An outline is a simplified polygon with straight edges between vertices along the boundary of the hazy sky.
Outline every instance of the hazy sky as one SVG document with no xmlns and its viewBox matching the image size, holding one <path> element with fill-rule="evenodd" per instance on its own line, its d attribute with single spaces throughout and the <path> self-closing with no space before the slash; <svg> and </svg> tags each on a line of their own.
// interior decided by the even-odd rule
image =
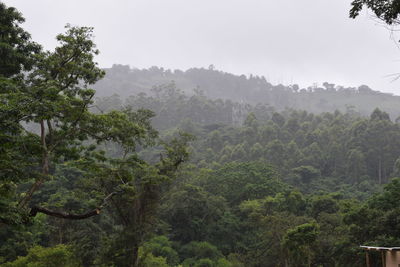
<svg viewBox="0 0 400 267">
<path fill-rule="evenodd" d="M 101 67 L 109 67 L 115 63 L 141 68 L 153 66 L 175 69 L 186 69 L 192 67 L 207 67 L 213 63 L 217 69 L 238 74 L 247 74 L 264 75 L 270 82 L 287 84 L 296 83 L 305 86 L 326 81 L 347 86 L 355 86 L 366 84 L 376 90 L 391 92 L 400 95 L 400 80 L 393 83 L 388 75 L 400 72 L 400 50 L 390 36 L 390 31 L 374 22 L 365 11 L 357 20 L 347 18 L 351 0 L 97 0 L 5 0 L 6 5 L 18 7 L 26 19 L 25 28 L 32 33 L 33 39 L 51 50 L 56 44 L 54 38 L 56 34 L 64 31 L 63 27 L 67 23 L 78 25 L 95 27 L 95 40 L 101 53 L 97 59 Z"/>
</svg>

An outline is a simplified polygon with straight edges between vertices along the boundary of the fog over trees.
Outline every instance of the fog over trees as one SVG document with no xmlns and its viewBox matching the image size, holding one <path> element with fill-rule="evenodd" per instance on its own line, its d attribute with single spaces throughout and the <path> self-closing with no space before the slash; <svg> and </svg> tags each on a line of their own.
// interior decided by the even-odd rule
<svg viewBox="0 0 400 267">
<path fill-rule="evenodd" d="M 365 252 L 358 246 L 400 247 L 400 96 L 381 92 L 366 85 L 348 88 L 329 81 L 304 88 L 296 84 L 289 85 L 273 84 L 263 76 L 230 74 L 214 67 L 171 70 L 156 66 L 144 70 L 115 63 L 111 68 L 100 68 L 95 59 L 98 53 L 92 28 L 66 25 L 64 32 L 56 36 L 58 46 L 48 51 L 35 41 L 23 27 L 24 17 L 18 10 L 0 1 L 0 267 L 55 266 L 77 267 L 81 266 L 186 267 L 256 267 L 365 266 Z M 397 26 L 399 10 L 393 1 L 373 1 L 353 0 L 350 16 L 355 18 L 365 6 L 386 24 Z M 370 266 L 383 265 L 381 254 L 370 252 Z"/>
<path fill-rule="evenodd" d="M 353 110 L 367 116 L 377 107 L 387 112 L 395 120 L 400 114 L 400 97 L 389 93 L 383 93 L 372 89 L 366 85 L 361 85 L 357 87 L 346 87 L 327 82 L 316 84 L 303 88 L 296 84 L 285 86 L 281 84 L 270 84 L 265 77 L 254 76 L 236 75 L 217 70 L 211 64 L 208 69 L 200 68 L 193 68 L 185 71 L 164 69 L 160 67 L 152 67 L 148 69 L 140 69 L 132 68 L 126 65 L 114 65 L 106 70 L 106 76 L 94 86 L 98 97 L 117 95 L 122 99 L 141 93 L 145 93 L 150 96 L 155 96 L 160 88 L 164 86 L 174 86 L 188 95 L 201 94 L 208 98 L 214 99 L 229 100 L 239 103 L 255 105 L 260 104 L 267 105 L 279 111 L 289 108 L 316 113 Z"/>
</svg>

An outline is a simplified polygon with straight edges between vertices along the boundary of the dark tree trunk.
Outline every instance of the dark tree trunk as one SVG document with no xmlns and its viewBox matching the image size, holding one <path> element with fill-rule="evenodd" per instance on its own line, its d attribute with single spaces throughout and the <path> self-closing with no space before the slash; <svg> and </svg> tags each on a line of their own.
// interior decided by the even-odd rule
<svg viewBox="0 0 400 267">
<path fill-rule="evenodd" d="M 132 250 L 132 263 L 131 267 L 138 267 L 139 265 L 139 259 L 138 250 L 139 250 L 137 245 L 136 244 Z"/>
</svg>

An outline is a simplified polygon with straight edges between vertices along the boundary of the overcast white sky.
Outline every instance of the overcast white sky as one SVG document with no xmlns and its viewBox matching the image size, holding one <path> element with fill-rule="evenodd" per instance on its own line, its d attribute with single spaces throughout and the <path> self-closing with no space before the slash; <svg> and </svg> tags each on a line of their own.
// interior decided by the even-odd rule
<svg viewBox="0 0 400 267">
<path fill-rule="evenodd" d="M 388 75 L 400 72 L 400 50 L 390 36 L 389 31 L 375 22 L 365 12 L 356 20 L 348 19 L 348 12 L 351 0 L 98 0 L 2 0 L 9 6 L 15 6 L 27 18 L 24 26 L 32 35 L 34 39 L 48 49 L 55 47 L 55 35 L 64 31 L 63 27 L 67 22 L 75 25 L 95 27 L 96 42 L 101 53 L 97 59 L 101 67 L 109 67 L 115 63 L 141 68 L 153 66 L 175 69 L 186 69 L 192 67 L 207 67 L 212 63 L 217 69 L 238 74 L 247 74 L 264 75 L 270 82 L 287 84 L 296 83 L 306 87 L 316 82 L 321 83 L 325 81 L 348 86 L 368 85 L 374 89 L 400 95 L 400 80 L 393 83 Z"/>
</svg>

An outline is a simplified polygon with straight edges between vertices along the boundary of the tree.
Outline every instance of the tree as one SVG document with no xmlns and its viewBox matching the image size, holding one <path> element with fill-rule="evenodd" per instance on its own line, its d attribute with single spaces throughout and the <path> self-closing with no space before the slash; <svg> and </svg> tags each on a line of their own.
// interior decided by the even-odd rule
<svg viewBox="0 0 400 267">
<path fill-rule="evenodd" d="M 305 183 L 309 183 L 313 180 L 317 178 L 320 174 L 319 170 L 318 170 L 311 166 L 299 166 L 299 167 L 292 169 L 292 172 L 299 178 L 301 182 Z"/>
<path fill-rule="evenodd" d="M 292 193 L 286 192 L 289 194 L 282 194 L 278 193 L 275 197 L 268 196 L 263 199 L 251 200 L 243 201 L 239 207 L 243 217 L 242 220 L 245 227 L 242 231 L 244 234 L 241 242 L 245 244 L 244 249 L 246 266 L 286 266 L 287 256 L 284 252 L 283 240 L 288 230 L 298 225 L 306 222 L 307 218 L 293 214 L 289 211 L 298 207 L 304 209 L 300 203 L 299 199 L 295 200 L 289 196 Z M 285 209 L 290 205 L 295 204 L 289 209 Z M 297 214 L 299 210 L 294 211 Z"/>
<path fill-rule="evenodd" d="M 232 163 L 226 164 L 211 173 L 200 182 L 205 189 L 215 195 L 223 196 L 230 205 L 239 205 L 242 201 L 261 198 L 284 190 L 284 186 L 278 179 L 276 172 L 270 166 L 257 162 L 248 162 L 244 163 Z"/>
<path fill-rule="evenodd" d="M 338 212 L 339 208 L 339 207 L 335 199 L 328 195 L 324 195 L 320 196 L 316 196 L 312 199 L 311 204 L 311 215 L 316 218 L 319 214 L 324 213 L 330 213 L 332 214 Z"/>
<path fill-rule="evenodd" d="M 16 188 L 16 184 L 28 178 L 27 174 L 21 171 L 30 165 L 36 147 L 32 142 L 34 138 L 31 134 L 22 134 L 23 130 L 19 122 L 23 115 L 21 109 L 15 108 L 15 104 L 21 99 L 9 97 L 16 89 L 24 85 L 21 70 L 28 71 L 32 69 L 36 54 L 40 51 L 40 46 L 32 41 L 29 34 L 19 26 L 25 20 L 20 13 L 15 9 L 4 4 L 0 3 L 0 95 L 0 204 L 0 222 L 17 223 L 21 220 L 13 206 L 13 198 Z M 23 105 L 27 103 L 20 103 Z"/>
<path fill-rule="evenodd" d="M 34 62 L 34 54 L 40 51 L 40 46 L 31 40 L 30 34 L 20 27 L 20 24 L 24 22 L 24 19 L 20 13 L 13 7 L 7 7 L 4 3 L 0 3 L 0 23 L 1 27 L 0 32 L 0 78 L 8 78 L 16 74 L 20 74 L 21 70 L 30 70 Z"/>
<path fill-rule="evenodd" d="M 183 242 L 210 240 L 212 233 L 210 233 L 210 229 L 216 225 L 218 220 L 220 220 L 227 209 L 225 201 L 222 197 L 217 197 L 205 191 L 200 187 L 192 185 L 183 185 L 185 186 L 172 191 L 168 196 L 166 200 L 163 204 L 162 212 L 163 214 L 162 218 L 168 223 L 173 230 L 171 232 L 173 239 Z"/>
<path fill-rule="evenodd" d="M 169 239 L 165 236 L 158 236 L 154 237 L 143 245 L 142 250 L 144 251 L 145 255 L 149 253 L 157 257 L 161 257 L 165 258 L 168 264 L 168 266 L 175 266 L 179 264 L 179 256 L 177 252 L 172 248 L 172 242 L 168 240 Z M 151 265 L 148 266 L 151 267 Z"/>
<path fill-rule="evenodd" d="M 306 266 L 310 267 L 313 258 L 312 247 L 318 236 L 319 232 L 319 226 L 315 222 L 311 222 L 297 226 L 292 229 L 289 229 L 284 237 L 283 242 L 283 246 L 287 249 L 289 257 L 288 261 L 293 262 L 293 266 Z"/>
<path fill-rule="evenodd" d="M 400 13 L 400 5 L 398 1 L 386 0 L 355 0 L 351 2 L 352 7 L 350 11 L 350 18 L 356 18 L 360 13 L 364 6 L 372 10 L 377 17 L 389 25 L 399 24 L 398 17 Z"/>
<path fill-rule="evenodd" d="M 113 207 L 109 212 L 123 230 L 119 233 L 124 259 L 122 265 L 138 266 L 138 249 L 151 229 L 153 216 L 158 205 L 162 187 L 174 178 L 174 174 L 181 163 L 187 159 L 186 143 L 191 140 L 190 136 L 182 134 L 166 142 L 160 140 L 157 133 L 151 126 L 150 119 L 154 116 L 153 112 L 146 110 L 127 110 L 95 114 L 90 111 L 95 91 L 88 87 L 103 77 L 104 73 L 94 61 L 94 56 L 99 53 L 93 41 L 93 28 L 66 26 L 67 32 L 56 37 L 60 45 L 53 51 L 38 51 L 33 57 L 35 61 L 29 61 L 32 52 L 24 46 L 24 41 L 29 43 L 29 36 L 22 31 L 14 21 L 20 22 L 23 18 L 13 9 L 7 9 L 2 3 L 0 11 L 10 15 L 9 22 L 2 18 L 4 24 L 11 23 L 10 37 L 16 30 L 15 38 L 20 37 L 20 44 L 13 44 L 14 40 L 0 39 L 7 41 L 10 47 L 10 59 L 15 59 L 4 66 L 2 80 L 8 84 L 1 88 L 0 119 L 0 138 L 6 144 L 1 146 L 1 161 L 0 207 L 1 211 L 0 222 L 7 225 L 30 222 L 39 213 L 59 218 L 75 220 L 85 219 L 97 215 L 112 201 Z M 60 166 L 68 166 L 79 170 L 78 175 L 85 184 L 88 194 L 83 194 L 82 199 L 90 211 L 64 212 L 43 206 L 43 199 L 34 198 L 39 190 L 50 180 L 58 180 Z M 156 145 L 160 148 L 160 160 L 151 164 L 138 157 L 138 150 Z M 115 153 L 106 152 L 102 150 L 108 143 L 116 147 Z M 27 73 L 18 73 L 24 64 L 31 70 Z M 18 195 L 17 190 L 22 186 L 29 189 L 24 193 Z M 19 82 L 14 84 L 12 75 L 20 74 Z"/>
<path fill-rule="evenodd" d="M 398 206 L 398 202 L 400 199 L 400 178 L 394 178 L 390 183 L 385 186 L 382 192 L 373 196 L 363 205 L 349 211 L 344 218 L 344 223 L 351 226 L 349 236 L 354 243 L 359 244 L 369 244 L 377 246 L 394 246 L 400 242 L 399 236 L 400 232 L 400 227 L 398 222 L 400 218 L 400 209 Z"/>
<path fill-rule="evenodd" d="M 395 177 L 400 177 L 400 158 L 398 158 L 395 162 L 393 167 L 393 171 L 392 175 Z"/>
<path fill-rule="evenodd" d="M 206 266 L 215 266 L 219 267 L 230 266 L 229 262 L 221 261 L 225 259 L 222 254 L 218 249 L 218 248 L 211 244 L 206 242 L 190 242 L 181 248 L 181 253 L 182 257 L 186 259 L 183 263 L 183 266 L 199 266 L 197 267 Z"/>
<path fill-rule="evenodd" d="M 362 152 L 358 149 L 352 149 L 348 151 L 347 160 L 347 172 L 346 172 L 350 177 L 353 182 L 353 183 L 357 183 L 360 181 L 360 177 L 365 173 L 366 166 L 365 165 L 365 158 Z"/>
<path fill-rule="evenodd" d="M 1 266 L 8 267 L 20 267 L 25 266 L 40 267 L 44 266 L 49 267 L 58 267 L 56 266 L 65 267 L 77 267 L 81 266 L 76 258 L 74 258 L 73 254 L 70 248 L 64 245 L 60 245 L 50 248 L 45 248 L 38 246 L 31 248 L 28 253 L 25 257 L 18 257 L 18 259 L 13 262 L 7 263 Z"/>
</svg>

